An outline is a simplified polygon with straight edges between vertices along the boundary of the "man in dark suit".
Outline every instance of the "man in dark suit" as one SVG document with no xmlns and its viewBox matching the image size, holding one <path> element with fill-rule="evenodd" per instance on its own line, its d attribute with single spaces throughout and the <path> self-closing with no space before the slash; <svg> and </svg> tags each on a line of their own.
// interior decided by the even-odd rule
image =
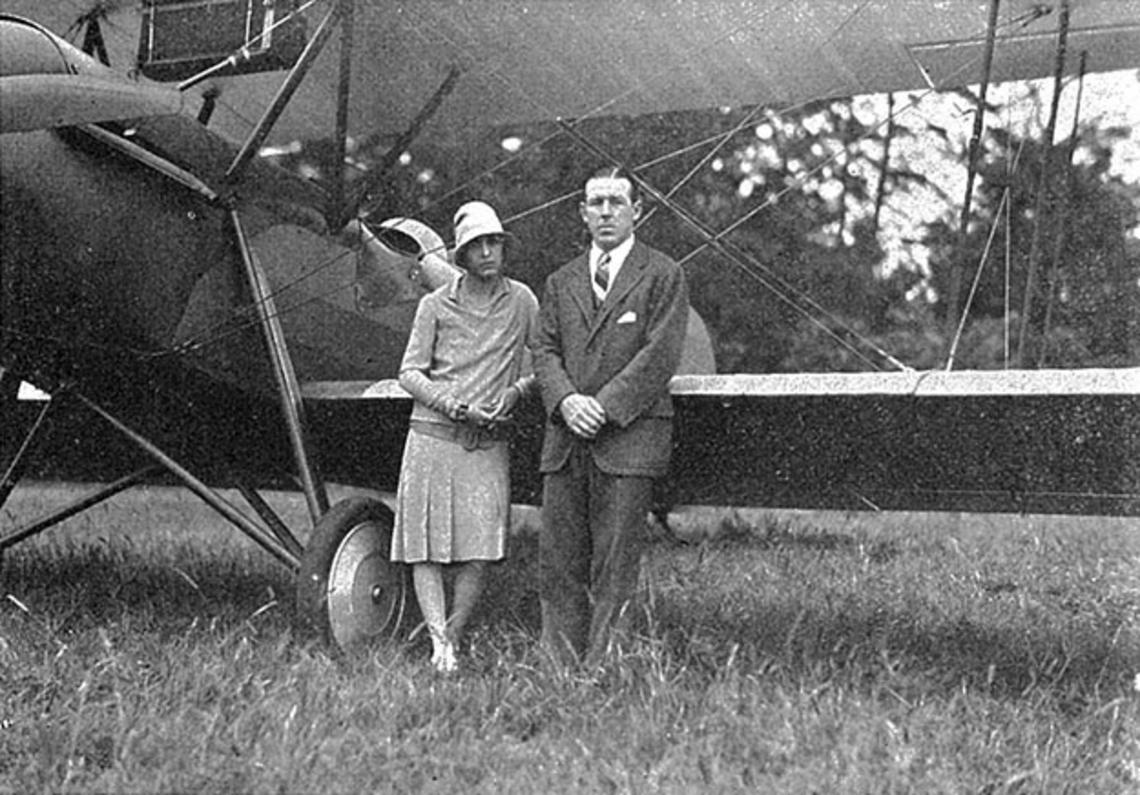
<svg viewBox="0 0 1140 795">
<path fill-rule="evenodd" d="M 635 593 L 654 479 L 667 473 L 672 444 L 673 407 L 668 387 L 680 361 L 688 317 L 688 292 L 683 271 L 673 260 L 634 239 L 634 225 L 643 212 L 635 181 L 619 169 L 606 168 L 587 180 L 580 212 L 592 238 L 591 249 L 548 277 L 540 309 L 534 361 L 547 419 L 540 467 L 545 476 L 539 556 L 543 648 L 560 659 L 596 662 L 607 646 L 612 626 L 622 617 Z"/>
</svg>

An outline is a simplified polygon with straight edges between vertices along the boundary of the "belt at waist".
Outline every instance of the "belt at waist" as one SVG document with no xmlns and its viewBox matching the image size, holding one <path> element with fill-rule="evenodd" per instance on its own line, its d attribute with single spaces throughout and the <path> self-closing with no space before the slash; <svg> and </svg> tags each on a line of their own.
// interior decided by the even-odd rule
<svg viewBox="0 0 1140 795">
<path fill-rule="evenodd" d="M 508 437 L 506 429 L 497 427 L 485 428 L 467 423 L 445 424 L 420 420 L 411 420 L 409 427 L 412 431 L 461 445 L 467 450 L 488 449 L 496 444 L 507 441 Z"/>
</svg>

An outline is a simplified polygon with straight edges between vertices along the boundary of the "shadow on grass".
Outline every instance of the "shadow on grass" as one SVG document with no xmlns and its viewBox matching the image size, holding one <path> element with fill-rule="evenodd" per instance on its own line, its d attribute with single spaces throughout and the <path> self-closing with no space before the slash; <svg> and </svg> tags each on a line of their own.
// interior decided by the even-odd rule
<svg viewBox="0 0 1140 795">
<path fill-rule="evenodd" d="M 778 671 L 802 682 L 822 678 L 881 681 L 885 669 L 899 694 L 913 686 L 915 698 L 934 688 L 949 691 L 965 686 L 1016 699 L 1034 688 L 1047 688 L 1077 702 L 1128 687 L 1140 656 L 1135 636 L 1123 631 L 1130 606 L 1104 600 L 1072 616 L 1056 610 L 1047 621 L 1037 621 L 1006 593 L 1004 607 L 940 604 L 905 608 L 870 591 L 847 591 L 823 581 L 798 601 L 773 589 L 756 596 L 715 570 L 711 587 L 701 582 L 677 584 L 655 595 L 648 620 L 639 628 L 661 648 L 666 662 L 709 678 L 722 675 L 730 659 L 743 671 Z M 22 610 L 58 635 L 118 624 L 160 634 L 177 633 L 196 623 L 214 622 L 223 633 L 255 620 L 259 629 L 285 632 L 296 626 L 292 574 L 265 556 L 231 556 L 207 550 L 173 550 L 158 556 L 96 545 L 59 553 L 10 556 L 4 568 L 3 592 L 11 596 L 0 612 L 15 620 Z M 530 534 L 511 536 L 507 560 L 489 567 L 485 590 L 471 628 L 511 646 L 535 641 L 540 633 L 536 538 Z M 886 562 L 903 553 L 893 541 L 860 547 L 853 537 L 825 532 L 797 533 L 773 528 L 755 535 L 728 534 L 714 546 L 731 557 L 791 549 Z M 690 545 L 658 546 L 656 554 L 669 555 Z"/>
<path fill-rule="evenodd" d="M 129 617 L 134 627 L 160 630 L 181 628 L 195 621 L 216 620 L 222 625 L 242 623 L 255 614 L 266 615 L 266 606 L 276 602 L 292 609 L 293 578 L 289 571 L 268 560 L 254 565 L 240 557 L 228 559 L 208 550 L 171 551 L 169 558 L 99 545 L 90 545 L 49 555 L 33 552 L 6 559 L 3 575 L 3 591 L 10 596 L 8 609 L 18 603 L 32 617 L 50 624 L 55 631 L 74 631 L 107 624 Z M 277 611 L 277 621 L 289 619 L 282 611 Z"/>
<path fill-rule="evenodd" d="M 472 623 L 473 627 L 483 626 L 489 629 L 521 633 L 537 639 L 541 628 L 541 617 L 538 592 L 538 539 L 534 534 L 520 535 L 508 536 L 506 559 L 489 567 L 486 575 L 484 591 Z"/>
<path fill-rule="evenodd" d="M 1087 701 L 1103 701 L 1106 693 L 1127 694 L 1140 656 L 1136 640 L 1120 630 L 1126 625 L 1125 608 L 1077 621 L 1041 621 L 1014 606 L 995 615 L 969 612 L 933 615 L 916 603 L 914 610 L 886 607 L 870 596 L 865 599 L 842 599 L 824 606 L 780 600 L 741 611 L 697 604 L 688 597 L 656 600 L 652 632 L 664 640 L 668 653 L 685 666 L 699 667 L 714 675 L 733 657 L 742 669 L 777 670 L 798 680 L 832 679 L 880 684 L 889 680 L 893 689 L 909 700 L 936 690 L 945 694 L 967 687 L 1001 698 L 1018 699 L 1035 690 L 1047 689 L 1076 709 Z"/>
<path fill-rule="evenodd" d="M 730 517 L 719 524 L 714 537 L 700 540 L 695 542 L 678 539 L 672 542 L 680 545 L 711 544 L 719 549 L 746 548 L 753 550 L 769 550 L 780 549 L 822 552 L 860 552 L 867 555 L 872 563 L 886 563 L 902 554 L 901 546 L 895 539 L 862 539 L 848 532 L 839 532 L 823 529 L 792 529 L 784 523 L 772 518 L 759 529 L 752 523 Z"/>
<path fill-rule="evenodd" d="M 730 659 L 743 670 L 775 670 L 800 681 L 829 678 L 873 684 L 888 681 L 900 696 L 919 698 L 933 689 L 947 694 L 965 687 L 1001 698 L 1022 698 L 1031 691 L 1045 689 L 1076 709 L 1085 701 L 1102 700 L 1106 691 L 1128 692 L 1140 656 L 1135 637 L 1125 631 L 1130 607 L 1103 596 L 1074 613 L 1072 604 L 1059 604 L 1043 621 L 1041 612 L 1025 610 L 1011 595 L 980 595 L 975 602 L 957 603 L 953 597 L 925 606 L 916 596 L 912 608 L 869 590 L 845 591 L 834 583 L 822 582 L 799 601 L 770 593 L 754 599 L 738 584 L 721 575 L 715 588 L 693 582 L 655 594 L 648 617 L 637 630 L 658 642 L 670 663 L 712 678 L 723 673 Z M 537 591 L 537 542 L 531 537 L 514 540 L 508 562 L 493 570 L 477 621 L 492 630 L 510 628 L 536 638 L 541 630 Z M 800 534 L 772 528 L 757 535 L 729 534 L 713 544 L 722 555 L 763 554 L 775 549 L 817 552 L 826 556 L 853 556 L 875 565 L 868 577 L 905 552 L 893 539 L 864 542 L 842 534 L 815 532 Z M 678 544 L 657 552 L 666 555 L 692 546 Z M 812 576 L 809 567 L 798 576 Z"/>
</svg>

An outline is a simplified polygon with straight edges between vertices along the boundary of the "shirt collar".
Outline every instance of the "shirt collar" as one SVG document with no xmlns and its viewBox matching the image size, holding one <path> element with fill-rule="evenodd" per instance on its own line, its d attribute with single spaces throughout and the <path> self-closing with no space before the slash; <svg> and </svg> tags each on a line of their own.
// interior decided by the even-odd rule
<svg viewBox="0 0 1140 795">
<path fill-rule="evenodd" d="M 634 244 L 634 235 L 629 235 L 631 236 L 609 252 L 610 256 L 609 268 L 611 274 L 615 275 L 622 265 L 629 254 Z M 589 261 L 591 273 L 595 271 L 598 261 L 604 252 L 595 244 L 591 244 L 589 256 Z"/>
</svg>

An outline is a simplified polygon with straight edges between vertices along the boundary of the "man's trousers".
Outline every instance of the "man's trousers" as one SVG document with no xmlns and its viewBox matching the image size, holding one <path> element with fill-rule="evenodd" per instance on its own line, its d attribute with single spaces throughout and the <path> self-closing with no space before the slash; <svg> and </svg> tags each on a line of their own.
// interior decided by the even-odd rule
<svg viewBox="0 0 1140 795">
<path fill-rule="evenodd" d="M 560 471 L 545 474 L 539 549 L 539 588 L 542 611 L 542 649 L 566 661 L 597 662 L 606 649 L 612 628 L 630 608 L 638 584 L 640 560 L 647 538 L 646 520 L 652 502 L 653 478 L 606 474 L 595 465 L 588 443 L 577 442 L 566 465 Z"/>
</svg>

